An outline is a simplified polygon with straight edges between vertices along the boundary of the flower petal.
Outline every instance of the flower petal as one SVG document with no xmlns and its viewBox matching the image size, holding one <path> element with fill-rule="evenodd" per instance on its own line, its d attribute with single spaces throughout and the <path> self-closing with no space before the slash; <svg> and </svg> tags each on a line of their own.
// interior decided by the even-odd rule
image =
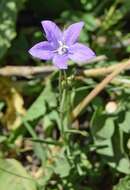
<svg viewBox="0 0 130 190">
<path fill-rule="evenodd" d="M 46 34 L 46 37 L 49 42 L 54 42 L 56 46 L 57 44 L 58 46 L 58 41 L 61 41 L 62 37 L 62 33 L 60 29 L 54 22 L 47 20 L 43 21 L 41 23 L 43 27 Z"/>
<path fill-rule="evenodd" d="M 38 43 L 32 47 L 29 51 L 29 52 L 33 57 L 43 60 L 50 60 L 53 56 L 54 55 L 53 50 L 54 50 L 50 43 L 45 41 L 43 42 Z"/>
<path fill-rule="evenodd" d="M 54 58 L 53 59 L 53 63 L 57 68 L 62 69 L 67 69 L 68 68 L 67 63 L 68 59 L 68 55 L 61 55 L 55 54 Z"/>
<path fill-rule="evenodd" d="M 83 26 L 84 26 L 84 22 L 79 22 L 71 25 L 64 31 L 63 36 L 64 40 L 67 45 L 71 45 L 74 44 L 77 40 L 81 31 Z"/>
<path fill-rule="evenodd" d="M 84 45 L 79 43 L 76 43 L 69 48 L 70 55 L 69 53 L 69 58 L 73 60 L 73 61 L 78 63 L 83 62 L 85 62 L 90 59 L 95 57 L 96 56 L 94 52 L 88 47 Z"/>
</svg>

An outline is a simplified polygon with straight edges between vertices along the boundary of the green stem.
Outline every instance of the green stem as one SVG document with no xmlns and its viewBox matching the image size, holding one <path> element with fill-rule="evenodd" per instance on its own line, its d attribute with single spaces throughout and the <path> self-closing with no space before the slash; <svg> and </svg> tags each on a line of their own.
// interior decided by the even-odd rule
<svg viewBox="0 0 130 190">
<path fill-rule="evenodd" d="M 59 106 L 62 99 L 62 71 L 60 69 L 59 74 Z"/>
<path fill-rule="evenodd" d="M 59 107 L 60 119 L 60 123 L 61 135 L 63 139 L 64 135 L 64 131 L 63 120 L 63 111 L 62 109 L 63 105 L 62 107 L 63 101 L 62 99 L 64 98 L 62 98 L 63 94 L 62 81 L 62 72 L 60 69 L 59 74 Z"/>
<path fill-rule="evenodd" d="M 65 83 L 65 87 L 67 90 L 68 84 L 67 79 L 67 75 L 65 70 L 63 70 L 64 77 Z"/>
<path fill-rule="evenodd" d="M 65 141 L 66 137 L 65 136 L 66 134 L 65 135 L 64 121 L 64 113 L 65 115 L 64 111 L 65 113 L 64 106 L 66 98 L 67 86 L 67 77 L 66 72 L 65 70 L 61 71 L 60 69 L 59 74 L 59 105 L 60 109 L 59 107 L 60 117 L 60 121 L 61 135 L 65 143 L 66 139 Z M 63 78 L 64 78 L 65 84 L 63 84 L 62 79 Z"/>
<path fill-rule="evenodd" d="M 59 108 L 60 116 L 60 123 L 61 135 L 63 140 L 65 144 L 67 144 L 68 134 L 66 134 L 66 130 L 69 128 L 70 124 L 70 109 L 71 107 L 70 94 L 68 85 L 67 74 L 65 70 L 61 71 L 59 71 L 59 102 L 60 110 Z M 62 79 L 64 79 L 63 83 L 62 80 Z M 66 103 L 68 104 L 66 107 Z M 65 120 L 66 118 L 67 116 L 67 120 Z"/>
<path fill-rule="evenodd" d="M 70 116 L 72 115 L 70 113 L 71 109 L 71 97 L 68 83 L 66 71 L 64 69 L 64 74 L 65 86 L 66 94 L 67 98 L 66 96 L 68 104 L 67 108 L 66 112 L 67 110 L 67 130 L 70 126 L 71 121 L 70 123 L 71 120 Z"/>
</svg>

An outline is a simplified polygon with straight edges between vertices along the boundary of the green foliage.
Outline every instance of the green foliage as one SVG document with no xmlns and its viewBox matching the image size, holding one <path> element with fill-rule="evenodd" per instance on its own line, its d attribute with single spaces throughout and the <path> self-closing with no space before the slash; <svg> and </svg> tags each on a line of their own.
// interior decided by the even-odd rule
<svg viewBox="0 0 130 190">
<path fill-rule="evenodd" d="M 0 5 L 0 13 L 1 11 L 0 18 L 0 60 L 3 57 L 7 50 L 11 45 L 11 40 L 15 38 L 16 34 L 16 30 L 15 29 L 16 25 L 16 21 L 18 12 L 21 8 L 22 7 L 25 0 L 17 1 L 19 0 L 1 0 Z"/>
<path fill-rule="evenodd" d="M 130 124 L 129 126 L 130 120 L 130 110 L 126 111 L 124 118 L 119 124 L 120 129 L 124 132 L 129 134 L 130 132 Z"/>
<path fill-rule="evenodd" d="M 64 156 L 66 155 L 59 155 L 59 158 L 56 160 L 54 169 L 56 174 L 57 174 L 62 178 L 67 177 L 69 175 L 71 168 L 70 164 L 66 157 Z"/>
<path fill-rule="evenodd" d="M 129 127 L 129 118 L 128 116 L 129 112 L 125 112 L 125 118 L 121 120 L 120 116 L 124 113 L 122 112 L 117 114 L 119 115 L 111 116 L 110 116 L 107 114 L 102 112 L 102 111 L 100 108 L 96 110 L 93 117 L 91 125 L 91 129 L 94 140 L 95 145 L 96 147 L 96 151 L 103 156 L 107 163 L 121 172 L 125 173 L 126 174 L 130 174 L 129 167 L 130 169 L 130 165 L 129 160 L 127 154 L 127 148 L 125 142 L 127 138 L 125 137 L 125 133 L 128 133 L 129 135 L 128 125 Z M 127 116 L 127 120 L 126 118 Z"/>
<path fill-rule="evenodd" d="M 117 185 L 112 189 L 114 190 L 129 190 L 130 188 L 130 176 L 129 175 L 121 179 Z"/>
<path fill-rule="evenodd" d="M 51 74 L 36 75 L 26 78 L 13 76 L 8 79 L 3 77 L 0 81 L 0 149 L 0 167 L 0 189 L 3 190 L 11 189 L 16 190 L 75 190 L 79 189 L 84 190 L 98 190 L 102 189 L 111 190 L 125 190 L 130 189 L 130 117 L 130 83 L 129 70 L 120 74 L 120 76 L 116 78 L 89 104 L 73 122 L 71 114 L 73 110 L 96 86 L 104 78 L 97 76 L 87 77 L 81 72 L 88 69 L 105 67 L 116 64 L 125 58 L 128 59 L 130 50 L 130 33 L 129 26 L 130 4 L 130 0 L 113 0 L 109 1 L 103 0 L 50 0 L 46 1 L 40 0 L 0 0 L 0 65 L 43 66 L 50 63 L 40 62 L 29 58 L 28 49 L 34 44 L 45 39 L 42 32 L 40 25 L 41 20 L 49 19 L 53 20 L 63 29 L 73 22 L 84 21 L 85 25 L 79 40 L 84 43 L 89 45 L 95 51 L 97 55 L 104 55 L 108 58 L 91 64 L 86 64 L 78 66 L 74 63 L 70 64 L 69 69 L 61 76 L 62 97 L 59 99 L 58 72 L 56 71 Z M 110 102 L 114 102 L 117 108 L 112 112 L 106 107 Z M 8 127 L 7 123 L 13 122 L 18 128 Z"/>
<path fill-rule="evenodd" d="M 26 170 L 22 167 L 20 163 L 14 159 L 8 159 L 4 160 L 0 159 L 0 183 L 1 189 L 5 190 L 9 188 L 11 189 L 9 190 L 26 190 L 30 189 L 32 190 L 36 190 L 36 185 L 32 178 L 27 174 Z"/>
</svg>

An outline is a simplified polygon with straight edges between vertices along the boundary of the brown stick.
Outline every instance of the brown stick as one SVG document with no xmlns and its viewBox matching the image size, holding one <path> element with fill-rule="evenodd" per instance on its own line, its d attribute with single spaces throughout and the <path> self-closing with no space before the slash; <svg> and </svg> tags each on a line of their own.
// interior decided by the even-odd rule
<svg viewBox="0 0 130 190">
<path fill-rule="evenodd" d="M 122 61 L 121 63 L 117 64 L 107 67 L 98 68 L 86 70 L 83 71 L 83 74 L 88 77 L 92 77 L 103 76 L 109 74 L 113 71 L 120 67 L 122 65 Z M 130 69 L 130 66 L 129 66 L 124 69 Z"/>
<path fill-rule="evenodd" d="M 55 70 L 57 69 L 53 66 L 6 66 L 2 68 L 0 68 L 0 75 L 3 76 L 18 76 L 29 77 L 36 74 L 41 74 L 50 73 L 54 71 Z"/>
<path fill-rule="evenodd" d="M 6 66 L 2 68 L 0 68 L 0 75 L 3 76 L 20 76 L 29 78 L 30 77 L 33 75 L 41 74 L 45 74 L 50 73 L 56 70 L 57 69 L 53 66 L 49 66 L 49 65 L 47 66 Z M 100 55 L 102 56 L 98 56 L 93 59 L 88 61 L 87 63 L 91 63 L 101 61 L 106 60 L 106 56 L 104 55 Z"/>
<path fill-rule="evenodd" d="M 53 66 L 6 66 L 2 68 L 0 68 L 0 76 L 6 76 L 8 77 L 13 76 L 17 76 L 28 77 L 26 78 L 30 77 L 34 75 L 43 74 L 47 74 L 52 72 L 56 70 L 57 69 Z M 83 75 L 85 75 L 87 77 L 94 77 L 103 76 L 108 74 L 120 67 L 122 65 L 122 61 L 121 63 L 117 64 L 107 67 L 97 68 L 85 70 L 82 71 Z M 124 69 L 130 69 L 130 66 L 129 66 Z"/>
<path fill-rule="evenodd" d="M 121 65 L 114 69 L 114 71 L 110 74 L 98 84 L 95 88 L 95 89 L 92 90 L 76 107 L 73 111 L 72 114 L 72 119 L 75 119 L 88 104 L 103 90 L 110 81 L 122 71 L 128 67 L 130 67 L 130 60 L 124 62 L 123 61 Z"/>
<path fill-rule="evenodd" d="M 33 75 L 41 74 L 50 73 L 56 70 L 57 69 L 53 66 L 6 66 L 2 68 L 0 68 L 0 75 L 3 76 L 18 76 L 29 77 Z M 104 68 L 106 67 L 92 69 L 84 70 L 83 73 L 86 77 L 95 77 L 105 75 L 110 73 L 121 65 L 123 64 L 121 63 L 119 64 L 118 64 L 108 67 Z M 128 69 L 129 68 L 130 70 L 129 66 L 128 68 L 125 69 Z"/>
</svg>

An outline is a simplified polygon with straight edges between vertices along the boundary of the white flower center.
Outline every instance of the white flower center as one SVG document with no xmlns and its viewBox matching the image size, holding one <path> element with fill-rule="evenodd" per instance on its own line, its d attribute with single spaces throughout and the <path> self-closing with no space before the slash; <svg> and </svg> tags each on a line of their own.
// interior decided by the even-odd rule
<svg viewBox="0 0 130 190">
<path fill-rule="evenodd" d="M 59 41 L 59 49 L 58 47 L 57 52 L 59 55 L 63 55 L 67 53 L 68 51 L 68 46 L 66 46 L 63 42 Z"/>
</svg>

